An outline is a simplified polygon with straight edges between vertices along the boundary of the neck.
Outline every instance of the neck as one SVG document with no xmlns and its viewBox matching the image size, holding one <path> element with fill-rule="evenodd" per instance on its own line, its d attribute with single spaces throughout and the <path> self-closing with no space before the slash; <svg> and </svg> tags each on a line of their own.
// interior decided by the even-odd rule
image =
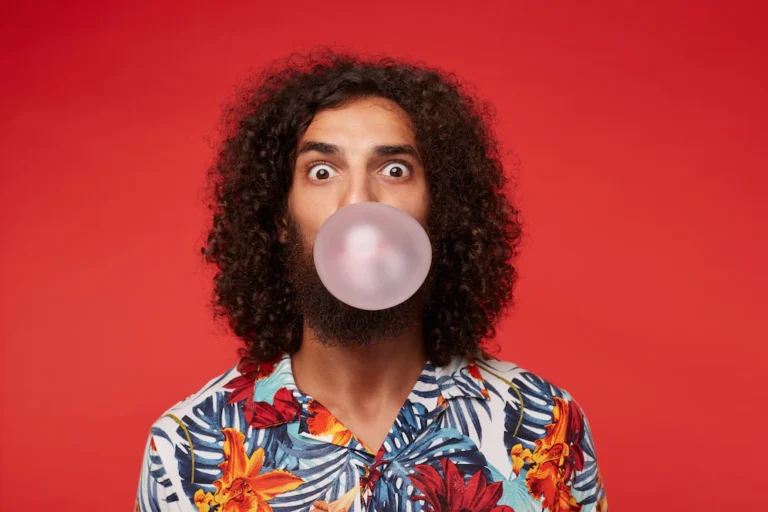
<svg viewBox="0 0 768 512">
<path fill-rule="evenodd" d="M 398 337 L 379 342 L 367 347 L 350 347 L 339 345 L 328 346 L 318 340 L 311 329 L 305 325 L 300 349 L 292 355 L 292 367 L 297 387 L 303 392 L 311 396 L 327 407 L 344 403 L 373 404 L 386 402 L 388 398 L 407 396 L 424 368 L 427 359 L 420 325 Z"/>
</svg>

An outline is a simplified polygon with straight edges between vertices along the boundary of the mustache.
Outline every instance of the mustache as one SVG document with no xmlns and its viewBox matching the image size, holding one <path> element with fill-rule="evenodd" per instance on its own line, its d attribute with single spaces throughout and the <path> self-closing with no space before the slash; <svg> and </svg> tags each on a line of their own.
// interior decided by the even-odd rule
<svg viewBox="0 0 768 512">
<path fill-rule="evenodd" d="M 316 337 L 326 345 L 341 345 L 351 347 L 364 347 L 383 340 L 395 338 L 412 329 L 419 324 L 432 281 L 430 274 L 420 289 L 405 301 L 388 309 L 380 310 L 361 310 L 343 302 L 330 293 L 321 281 L 314 264 L 313 244 L 307 242 L 296 224 L 289 217 L 285 248 L 285 262 L 287 278 L 294 291 L 297 311 L 305 324 L 313 330 Z"/>
</svg>

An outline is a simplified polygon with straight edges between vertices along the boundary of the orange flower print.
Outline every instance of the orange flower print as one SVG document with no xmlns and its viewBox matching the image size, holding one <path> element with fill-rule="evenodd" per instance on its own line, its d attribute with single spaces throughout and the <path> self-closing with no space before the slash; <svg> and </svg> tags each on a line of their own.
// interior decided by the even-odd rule
<svg viewBox="0 0 768 512">
<path fill-rule="evenodd" d="M 264 449 L 258 448 L 248 457 L 245 451 L 244 434 L 232 428 L 222 429 L 225 438 L 223 449 L 225 461 L 218 465 L 224 474 L 213 483 L 216 489 L 215 494 L 198 489 L 194 495 L 194 502 L 199 512 L 272 512 L 272 508 L 267 502 L 280 494 L 297 488 L 303 483 L 302 479 L 287 471 L 279 470 L 261 473 L 264 457 Z"/>
<path fill-rule="evenodd" d="M 352 432 L 341 424 L 325 407 L 315 400 L 311 400 L 308 405 L 309 416 L 307 419 L 307 425 L 310 433 L 314 435 L 323 436 L 333 436 L 331 443 L 341 446 L 346 446 L 352 438 Z"/>
<path fill-rule="evenodd" d="M 340 498 L 331 502 L 321 501 L 315 501 L 312 506 L 313 507 L 309 512 L 349 512 L 353 510 L 354 506 L 354 502 L 360 492 L 359 486 L 355 486 Z"/>
<path fill-rule="evenodd" d="M 596 504 L 595 512 L 606 512 L 608 509 L 607 497 L 605 497 L 604 492 L 604 485 L 602 475 L 598 469 L 596 476 L 597 490 L 597 496 L 603 495 L 603 497 L 599 499 Z"/>
<path fill-rule="evenodd" d="M 583 469 L 584 461 L 583 454 L 580 444 L 583 434 L 584 423 L 583 414 L 577 404 L 554 396 L 553 423 L 546 426 L 547 434 L 544 438 L 535 441 L 535 447 L 533 451 L 520 444 L 513 446 L 510 453 L 515 474 L 519 475 L 521 469 L 527 465 L 526 484 L 531 495 L 537 499 L 543 496 L 543 508 L 552 512 L 580 512 L 582 507 L 571 494 L 569 482 L 573 471 Z"/>
</svg>

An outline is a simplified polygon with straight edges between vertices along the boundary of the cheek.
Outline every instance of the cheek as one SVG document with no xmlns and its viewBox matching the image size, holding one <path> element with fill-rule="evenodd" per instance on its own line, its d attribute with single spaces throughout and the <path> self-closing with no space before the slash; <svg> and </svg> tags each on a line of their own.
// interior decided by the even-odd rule
<svg viewBox="0 0 768 512">
<path fill-rule="evenodd" d="M 307 194 L 301 194 L 297 193 L 289 197 L 289 202 L 294 220 L 298 225 L 307 243 L 311 244 L 314 240 L 317 233 L 324 222 L 333 212 L 332 206 L 325 201 Z"/>
<path fill-rule="evenodd" d="M 407 213 L 421 224 L 426 230 L 427 226 L 430 208 L 429 202 L 420 194 L 415 194 L 411 197 L 405 198 L 400 197 L 390 201 L 383 201 Z"/>
<path fill-rule="evenodd" d="M 411 215 L 423 225 L 426 229 L 431 208 L 429 190 L 421 190 L 412 204 L 410 211 Z"/>
<path fill-rule="evenodd" d="M 296 218 L 306 243 L 311 246 L 313 244 L 317 234 L 325 221 L 331 214 L 324 214 L 312 211 L 311 209 L 303 211 L 303 214 L 297 214 Z"/>
</svg>

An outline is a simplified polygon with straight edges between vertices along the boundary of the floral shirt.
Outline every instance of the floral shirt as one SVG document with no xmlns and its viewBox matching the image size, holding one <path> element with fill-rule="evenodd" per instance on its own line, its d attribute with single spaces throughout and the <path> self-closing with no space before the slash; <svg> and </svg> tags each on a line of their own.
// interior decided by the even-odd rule
<svg viewBox="0 0 768 512">
<path fill-rule="evenodd" d="M 324 406 L 296 388 L 289 355 L 283 353 L 272 361 L 257 363 L 246 359 L 172 408 L 154 423 L 146 445 L 135 510 L 184 512 L 355 511 L 589 512 L 609 510 L 587 418 L 568 392 L 515 365 L 480 353 L 471 357 L 455 358 L 449 365 L 437 367 L 428 362 L 394 422 L 383 445 L 375 452 L 331 415 Z"/>
</svg>

